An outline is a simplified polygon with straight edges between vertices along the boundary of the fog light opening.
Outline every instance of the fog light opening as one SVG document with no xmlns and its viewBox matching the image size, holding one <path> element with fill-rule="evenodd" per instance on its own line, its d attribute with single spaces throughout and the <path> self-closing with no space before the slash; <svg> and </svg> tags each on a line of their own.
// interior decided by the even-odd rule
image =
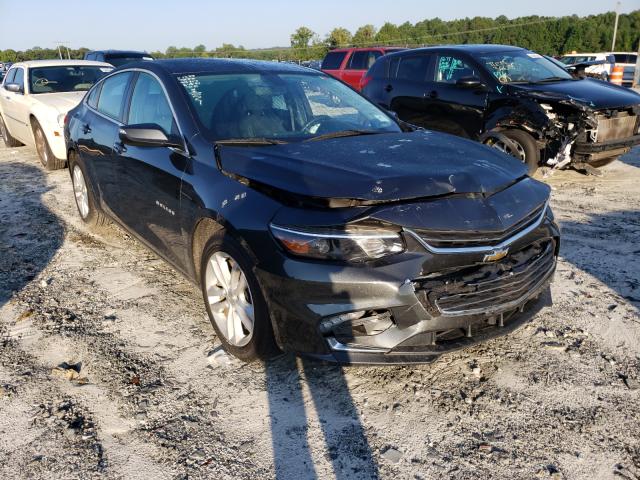
<svg viewBox="0 0 640 480">
<path fill-rule="evenodd" d="M 327 318 L 321 322 L 319 328 L 323 335 L 332 334 L 336 336 L 349 338 L 365 336 L 372 336 L 377 335 L 385 331 L 394 324 L 390 310 L 362 310 Z"/>
</svg>

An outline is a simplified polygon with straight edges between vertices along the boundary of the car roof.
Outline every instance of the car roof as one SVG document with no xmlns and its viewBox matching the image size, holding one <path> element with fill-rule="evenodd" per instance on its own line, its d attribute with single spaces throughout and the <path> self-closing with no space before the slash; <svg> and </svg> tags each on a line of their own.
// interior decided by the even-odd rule
<svg viewBox="0 0 640 480">
<path fill-rule="evenodd" d="M 157 72 L 162 71 L 171 74 L 208 73 L 248 73 L 265 72 L 312 73 L 321 74 L 316 70 L 289 63 L 243 59 L 192 58 L 181 58 L 179 59 L 160 59 L 153 62 L 143 61 L 138 61 L 130 63 L 119 68 L 118 71 L 139 68 Z"/>
<path fill-rule="evenodd" d="M 150 54 L 144 51 L 122 50 L 107 49 L 109 50 L 94 50 L 86 52 L 87 54 L 92 53 L 100 53 L 110 55 L 115 55 L 113 54 L 122 55 L 137 55 L 150 56 Z"/>
<path fill-rule="evenodd" d="M 371 46 L 369 47 L 348 47 L 332 49 L 327 53 L 338 52 L 361 51 L 378 50 L 401 49 L 406 49 L 406 47 L 396 46 Z"/>
<path fill-rule="evenodd" d="M 28 68 L 60 66 L 97 66 L 113 68 L 113 65 L 103 62 L 84 60 L 52 59 L 50 60 L 33 60 L 21 62 L 17 62 L 12 65 L 12 67 L 17 66 L 22 66 Z"/>
<path fill-rule="evenodd" d="M 404 55 L 408 53 L 423 52 L 436 52 L 445 50 L 452 52 L 481 53 L 501 52 L 510 51 L 518 51 L 527 50 L 523 48 L 508 45 L 490 44 L 466 44 L 458 45 L 453 44 L 449 45 L 437 45 L 412 49 L 404 50 L 400 52 L 395 52 L 388 54 L 389 56 Z"/>
</svg>

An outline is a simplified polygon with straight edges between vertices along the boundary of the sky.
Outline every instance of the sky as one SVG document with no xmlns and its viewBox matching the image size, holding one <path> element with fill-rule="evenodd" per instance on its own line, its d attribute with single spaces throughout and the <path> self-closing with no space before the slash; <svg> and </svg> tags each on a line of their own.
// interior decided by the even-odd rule
<svg viewBox="0 0 640 480">
<path fill-rule="evenodd" d="M 191 47 L 201 44 L 212 50 L 224 42 L 251 48 L 264 48 L 289 45 L 289 37 L 299 26 L 306 25 L 323 38 L 333 27 L 342 26 L 354 32 L 360 25 L 371 24 L 380 27 L 386 20 L 400 25 L 406 21 L 413 23 L 429 18 L 439 17 L 446 20 L 468 17 L 505 15 L 510 18 L 527 15 L 561 16 L 576 14 L 581 16 L 615 10 L 616 0 L 447 0 L 394 0 L 390 1 L 370 0 L 321 0 L 314 2 L 307 0 L 178 0 L 104 0 L 100 1 L 82 0 L 0 0 L 0 50 L 7 49 L 23 50 L 32 47 L 55 48 L 58 42 L 66 42 L 71 48 L 157 50 L 164 51 L 168 46 Z M 623 14 L 640 7 L 640 0 L 622 0 L 620 10 Z"/>
</svg>

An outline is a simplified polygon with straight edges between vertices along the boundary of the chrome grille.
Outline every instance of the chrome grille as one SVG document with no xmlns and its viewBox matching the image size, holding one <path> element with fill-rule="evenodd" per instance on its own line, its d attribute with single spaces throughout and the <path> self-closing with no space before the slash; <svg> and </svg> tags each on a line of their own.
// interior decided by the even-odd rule
<svg viewBox="0 0 640 480">
<path fill-rule="evenodd" d="M 446 316 L 454 316 L 499 313 L 516 307 L 544 283 L 550 275 L 555 265 L 555 245 L 552 240 L 540 245 L 532 245 L 522 251 L 514 253 L 501 262 L 476 267 L 422 282 L 418 279 L 419 289 L 424 289 L 428 303 L 435 306 L 439 314 Z"/>
</svg>

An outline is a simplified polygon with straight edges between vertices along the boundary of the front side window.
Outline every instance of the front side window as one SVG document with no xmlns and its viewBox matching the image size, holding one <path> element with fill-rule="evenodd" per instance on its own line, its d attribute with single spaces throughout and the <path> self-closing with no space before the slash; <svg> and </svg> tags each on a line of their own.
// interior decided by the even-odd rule
<svg viewBox="0 0 640 480">
<path fill-rule="evenodd" d="M 30 93 L 36 94 L 81 91 L 87 91 L 102 77 L 112 70 L 108 67 L 86 66 L 54 66 L 50 67 L 43 67 L 31 68 L 29 71 Z"/>
<path fill-rule="evenodd" d="M 160 84 L 154 77 L 146 73 L 140 73 L 133 90 L 129 112 L 128 124 L 132 125 L 143 124 L 154 124 L 163 129 L 166 134 L 173 134 L 177 133 L 177 129 L 172 112 L 171 108 Z"/>
<path fill-rule="evenodd" d="M 501 83 L 534 83 L 544 81 L 555 81 L 572 80 L 573 77 L 563 69 L 542 56 L 536 53 L 524 50 L 518 50 L 514 51 L 500 52 L 482 54 L 473 57 L 491 73 L 491 75 Z"/>
<path fill-rule="evenodd" d="M 123 111 L 124 99 L 127 86 L 132 74 L 131 72 L 124 72 L 112 76 L 104 80 L 99 97 L 97 106 L 97 110 L 105 115 L 117 120 L 121 120 Z"/>
<path fill-rule="evenodd" d="M 439 83 L 445 83 L 454 84 L 462 78 L 469 77 L 478 77 L 478 75 L 474 68 L 468 65 L 468 63 L 458 56 L 454 55 L 439 55 L 435 73 L 435 81 Z"/>
<path fill-rule="evenodd" d="M 323 70 L 336 70 L 340 69 L 340 67 L 346 55 L 346 52 L 329 52 L 325 57 L 322 63 L 321 68 Z"/>
<path fill-rule="evenodd" d="M 181 75 L 177 77 L 208 136 L 214 140 L 233 139 L 277 139 L 289 142 L 307 140 L 317 136 L 345 131 L 365 131 L 369 133 L 400 132 L 400 128 L 391 118 L 376 106 L 337 80 L 325 75 L 281 73 L 244 73 L 240 74 L 197 74 Z"/>
</svg>

